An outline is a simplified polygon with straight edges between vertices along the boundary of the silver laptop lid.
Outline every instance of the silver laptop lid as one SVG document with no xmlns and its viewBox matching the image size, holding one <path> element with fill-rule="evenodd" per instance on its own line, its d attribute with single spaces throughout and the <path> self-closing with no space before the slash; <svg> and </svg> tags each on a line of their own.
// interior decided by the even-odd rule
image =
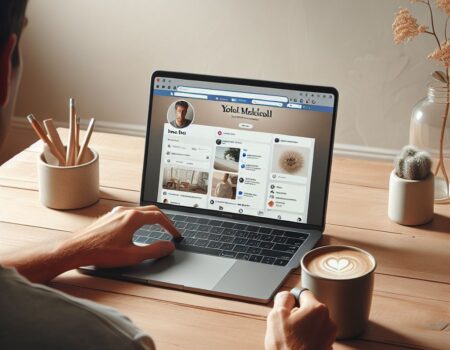
<svg viewBox="0 0 450 350">
<path fill-rule="evenodd" d="M 223 217 L 301 228 L 324 229 L 336 117 L 338 94 L 334 88 L 168 72 L 158 71 L 151 76 L 150 100 L 141 196 L 141 204 L 156 204 L 160 207 Z"/>
</svg>

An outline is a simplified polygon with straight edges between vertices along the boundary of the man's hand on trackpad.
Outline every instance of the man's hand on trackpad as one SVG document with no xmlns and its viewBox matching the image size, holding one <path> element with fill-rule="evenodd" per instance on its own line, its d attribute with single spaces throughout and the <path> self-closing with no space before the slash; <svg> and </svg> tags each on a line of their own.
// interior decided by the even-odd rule
<svg viewBox="0 0 450 350">
<path fill-rule="evenodd" d="M 101 217 L 91 225 L 81 230 L 68 240 L 62 243 L 61 249 L 69 251 L 77 251 L 76 254 L 80 260 L 79 265 L 94 265 L 98 267 L 117 267 L 133 265 L 147 259 L 156 259 L 171 254 L 175 248 L 173 241 L 158 241 L 149 245 L 141 246 L 135 245 L 132 241 L 134 232 L 144 225 L 158 224 L 174 237 L 174 241 L 177 242 L 182 239 L 181 234 L 166 215 L 155 206 L 133 207 L 132 208 L 124 207 L 115 207 L 112 211 Z"/>
</svg>

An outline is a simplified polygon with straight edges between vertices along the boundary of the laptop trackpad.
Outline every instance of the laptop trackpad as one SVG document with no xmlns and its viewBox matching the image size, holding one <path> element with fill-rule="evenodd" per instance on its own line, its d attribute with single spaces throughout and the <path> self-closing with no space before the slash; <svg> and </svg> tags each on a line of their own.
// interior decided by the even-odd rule
<svg viewBox="0 0 450 350">
<path fill-rule="evenodd" d="M 192 287 L 209 290 L 213 288 L 234 264 L 236 260 L 200 254 L 198 254 L 177 250 L 172 254 L 164 258 L 157 260 L 149 260 L 127 270 L 122 273 L 123 277 L 132 279 L 141 278 L 149 280 L 149 284 L 174 285 Z"/>
</svg>

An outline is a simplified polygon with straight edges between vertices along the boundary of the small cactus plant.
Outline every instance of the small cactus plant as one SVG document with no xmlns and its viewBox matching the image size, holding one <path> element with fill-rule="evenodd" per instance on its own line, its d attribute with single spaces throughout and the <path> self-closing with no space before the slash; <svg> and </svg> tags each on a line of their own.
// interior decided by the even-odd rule
<svg viewBox="0 0 450 350">
<path fill-rule="evenodd" d="M 421 151 L 414 147 L 410 145 L 403 148 L 400 154 L 395 161 L 395 170 L 398 177 L 409 180 L 421 180 L 426 178 L 430 174 L 432 162 L 430 157 L 428 153 L 424 151 Z"/>
</svg>

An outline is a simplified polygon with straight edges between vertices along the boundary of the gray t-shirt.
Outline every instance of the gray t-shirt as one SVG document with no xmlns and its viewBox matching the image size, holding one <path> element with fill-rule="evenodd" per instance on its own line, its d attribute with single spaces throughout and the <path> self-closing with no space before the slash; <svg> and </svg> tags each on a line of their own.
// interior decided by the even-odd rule
<svg viewBox="0 0 450 350">
<path fill-rule="evenodd" d="M 90 301 L 73 297 L 42 285 L 30 283 L 13 269 L 4 268 L 0 266 L 0 349 L 5 350 L 36 349 L 62 349 L 66 350 L 77 349 L 87 350 L 100 349 L 115 350 L 113 349 L 154 350 L 155 346 L 151 338 L 135 326 L 130 320 L 113 309 Z"/>
</svg>

